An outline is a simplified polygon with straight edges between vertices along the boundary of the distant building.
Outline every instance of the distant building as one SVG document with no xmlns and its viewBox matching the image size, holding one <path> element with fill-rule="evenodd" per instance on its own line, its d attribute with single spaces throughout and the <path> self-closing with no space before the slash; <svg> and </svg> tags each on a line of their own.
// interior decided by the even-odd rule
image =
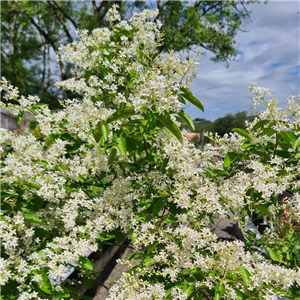
<svg viewBox="0 0 300 300">
<path fill-rule="evenodd" d="M 11 114 L 8 110 L 1 108 L 1 128 L 4 128 L 10 131 L 17 133 L 19 133 L 25 129 L 28 128 L 30 116 L 32 116 L 29 112 L 25 112 L 24 115 L 22 123 L 19 126 L 17 123 L 17 118 Z"/>
</svg>

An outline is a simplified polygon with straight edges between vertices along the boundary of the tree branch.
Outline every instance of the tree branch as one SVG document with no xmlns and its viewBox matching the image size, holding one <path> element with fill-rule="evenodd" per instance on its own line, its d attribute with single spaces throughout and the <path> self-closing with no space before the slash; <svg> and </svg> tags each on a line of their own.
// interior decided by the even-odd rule
<svg viewBox="0 0 300 300">
<path fill-rule="evenodd" d="M 62 26 L 64 31 L 66 34 L 70 43 L 71 41 L 72 43 L 73 39 L 64 21 L 61 16 L 58 12 L 57 8 L 53 6 L 53 4 L 48 0 L 47 1 L 48 5 L 50 5 L 52 7 L 53 11 L 59 22 Z"/>
<path fill-rule="evenodd" d="M 53 1 L 53 3 L 57 8 L 64 16 L 67 19 L 72 23 L 75 28 L 79 28 L 78 27 L 76 23 L 71 16 L 64 12 L 60 6 L 58 5 L 57 1 Z"/>
<path fill-rule="evenodd" d="M 45 39 L 50 44 L 54 51 L 57 57 L 60 58 L 60 55 L 58 49 L 53 40 L 39 25 L 33 18 L 27 15 L 30 21 L 38 31 Z M 61 60 L 59 59 L 58 58 L 59 67 L 60 65 L 61 75 L 61 79 L 64 80 L 66 79 L 66 73 L 65 68 Z"/>
</svg>

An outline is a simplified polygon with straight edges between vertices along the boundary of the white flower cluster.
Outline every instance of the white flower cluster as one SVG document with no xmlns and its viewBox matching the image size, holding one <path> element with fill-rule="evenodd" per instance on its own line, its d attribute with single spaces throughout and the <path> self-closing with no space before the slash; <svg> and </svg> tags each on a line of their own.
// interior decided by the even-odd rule
<svg viewBox="0 0 300 300">
<path fill-rule="evenodd" d="M 22 111 L 34 111 L 33 129 L 20 136 L 1 129 L 2 183 L 1 240 L 1 277 L 2 292 L 16 299 L 68 299 L 56 279 L 62 279 L 66 266 L 77 264 L 84 275 L 84 267 L 79 262 L 86 252 L 99 250 L 108 235 L 120 232 L 130 239 L 137 252 L 137 258 L 143 261 L 127 273 L 111 288 L 109 299 L 185 299 L 206 296 L 218 286 L 224 299 L 238 299 L 238 294 L 242 293 L 252 299 L 270 299 L 299 284 L 299 269 L 286 267 L 287 262 L 275 265 L 268 257 L 247 250 L 243 242 L 219 240 L 213 233 L 213 220 L 226 217 L 229 210 L 237 211 L 241 222 L 248 212 L 244 207 L 257 209 L 265 205 L 270 214 L 276 215 L 288 204 L 289 215 L 298 221 L 300 204 L 299 163 L 296 141 L 300 132 L 299 104 L 290 98 L 288 112 L 275 108 L 276 101 L 266 102 L 267 110 L 248 126 L 250 140 L 245 144 L 245 137 L 235 134 L 215 139 L 220 145 L 224 155 L 230 153 L 242 158 L 225 167 L 222 161 L 215 160 L 212 146 L 200 151 L 184 139 L 181 144 L 173 134 L 178 135 L 175 116 L 181 109 L 180 89 L 187 88 L 195 68 L 197 58 L 182 62 L 171 54 L 159 55 L 158 48 L 161 41 L 160 24 L 151 21 L 157 13 L 147 10 L 128 21 L 120 21 L 117 8 L 113 7 L 108 16 L 112 29 L 96 29 L 89 35 L 84 31 L 80 33 L 81 40 L 65 47 L 62 58 L 75 64 L 75 77 L 57 85 L 77 92 L 83 99 L 65 100 L 63 110 L 54 112 L 43 106 L 36 106 L 39 99 L 19 97 L 18 92 L 3 79 L 2 86 L 7 98 L 19 101 L 19 106 L 4 106 L 17 115 Z M 295 155 L 288 159 L 277 154 L 282 150 L 275 135 L 288 128 L 294 131 L 293 144 Z M 255 158 L 247 147 L 253 145 L 264 149 L 266 141 L 275 145 L 263 158 L 268 162 Z M 273 134 L 253 130 L 262 119 L 276 124 Z M 274 197 L 289 189 L 294 195 L 284 203 L 274 202 Z M 255 88 L 255 102 L 262 102 L 261 95 L 266 95 L 267 91 Z M 52 279 L 53 296 L 47 289 L 48 279 Z M 13 292 L 9 284 L 16 286 Z"/>
<path fill-rule="evenodd" d="M 143 110 L 156 108 L 160 114 L 166 111 L 178 112 L 182 105 L 178 98 L 178 83 L 182 86 L 187 86 L 193 78 L 193 74 L 196 70 L 196 60 L 189 60 L 182 62 L 171 53 L 165 57 L 158 55 L 158 48 L 163 38 L 160 28 L 161 23 L 148 21 L 157 16 L 158 11 L 145 10 L 140 14 L 134 14 L 128 22 L 122 21 L 115 25 L 115 21 L 121 19 L 115 6 L 108 15 L 112 30 L 106 28 L 93 30 L 90 36 L 87 31 L 79 31 L 80 41 L 61 47 L 63 54 L 60 59 L 74 63 L 76 77 L 57 83 L 57 86 L 74 91 L 95 102 L 101 94 L 107 95 L 103 100 L 116 107 L 122 102 L 127 107 L 133 107 L 138 114 Z M 130 82 L 130 95 L 124 89 L 125 83 Z M 121 45 L 116 46 L 116 40 L 120 35 Z"/>
</svg>

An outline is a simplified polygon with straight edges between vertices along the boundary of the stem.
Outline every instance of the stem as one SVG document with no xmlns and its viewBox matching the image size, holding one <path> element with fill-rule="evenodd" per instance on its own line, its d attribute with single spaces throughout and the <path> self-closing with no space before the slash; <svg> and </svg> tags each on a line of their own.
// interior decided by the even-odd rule
<svg viewBox="0 0 300 300">
<path fill-rule="evenodd" d="M 100 182 L 103 187 L 105 187 L 105 186 L 102 181 L 100 177 L 96 174 L 95 175 L 95 176 Z"/>
<path fill-rule="evenodd" d="M 161 218 L 160 219 L 159 225 L 158 226 L 158 230 L 160 228 L 163 218 L 163 217 L 165 213 L 166 207 L 164 207 Z"/>
<path fill-rule="evenodd" d="M 43 66 L 42 77 L 41 81 L 40 90 L 41 95 L 44 95 L 45 89 L 45 83 L 46 67 L 46 46 L 43 46 Z"/>
<path fill-rule="evenodd" d="M 275 144 L 274 148 L 273 159 L 275 158 L 278 145 L 278 134 L 276 131 L 276 137 Z"/>
<path fill-rule="evenodd" d="M 143 141 L 144 145 L 145 153 L 146 151 L 146 156 L 148 156 L 149 155 L 147 147 L 146 140 L 144 139 Z"/>
</svg>

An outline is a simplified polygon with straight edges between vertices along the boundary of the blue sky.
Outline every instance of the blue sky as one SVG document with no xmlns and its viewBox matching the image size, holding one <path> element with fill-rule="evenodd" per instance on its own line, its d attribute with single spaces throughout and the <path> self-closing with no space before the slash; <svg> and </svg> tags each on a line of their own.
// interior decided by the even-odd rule
<svg viewBox="0 0 300 300">
<path fill-rule="evenodd" d="M 225 63 L 215 63 L 210 60 L 213 54 L 207 53 L 201 57 L 198 74 L 195 80 L 191 85 L 191 89 L 194 94 L 202 103 L 205 109 L 204 113 L 200 111 L 192 105 L 185 107 L 185 111 L 193 118 L 204 118 L 210 120 L 214 120 L 228 113 L 234 113 L 245 110 L 250 112 L 251 104 L 251 92 L 244 88 L 252 82 L 265 87 L 268 87 L 279 100 L 279 104 L 284 106 L 286 96 L 300 94 L 300 73 L 299 75 L 300 47 L 300 1 L 281 1 L 269 0 L 266 5 L 263 1 L 252 5 L 251 22 L 242 25 L 246 32 L 239 32 L 236 37 L 238 55 L 235 62 L 234 60 L 227 69 Z"/>
</svg>

